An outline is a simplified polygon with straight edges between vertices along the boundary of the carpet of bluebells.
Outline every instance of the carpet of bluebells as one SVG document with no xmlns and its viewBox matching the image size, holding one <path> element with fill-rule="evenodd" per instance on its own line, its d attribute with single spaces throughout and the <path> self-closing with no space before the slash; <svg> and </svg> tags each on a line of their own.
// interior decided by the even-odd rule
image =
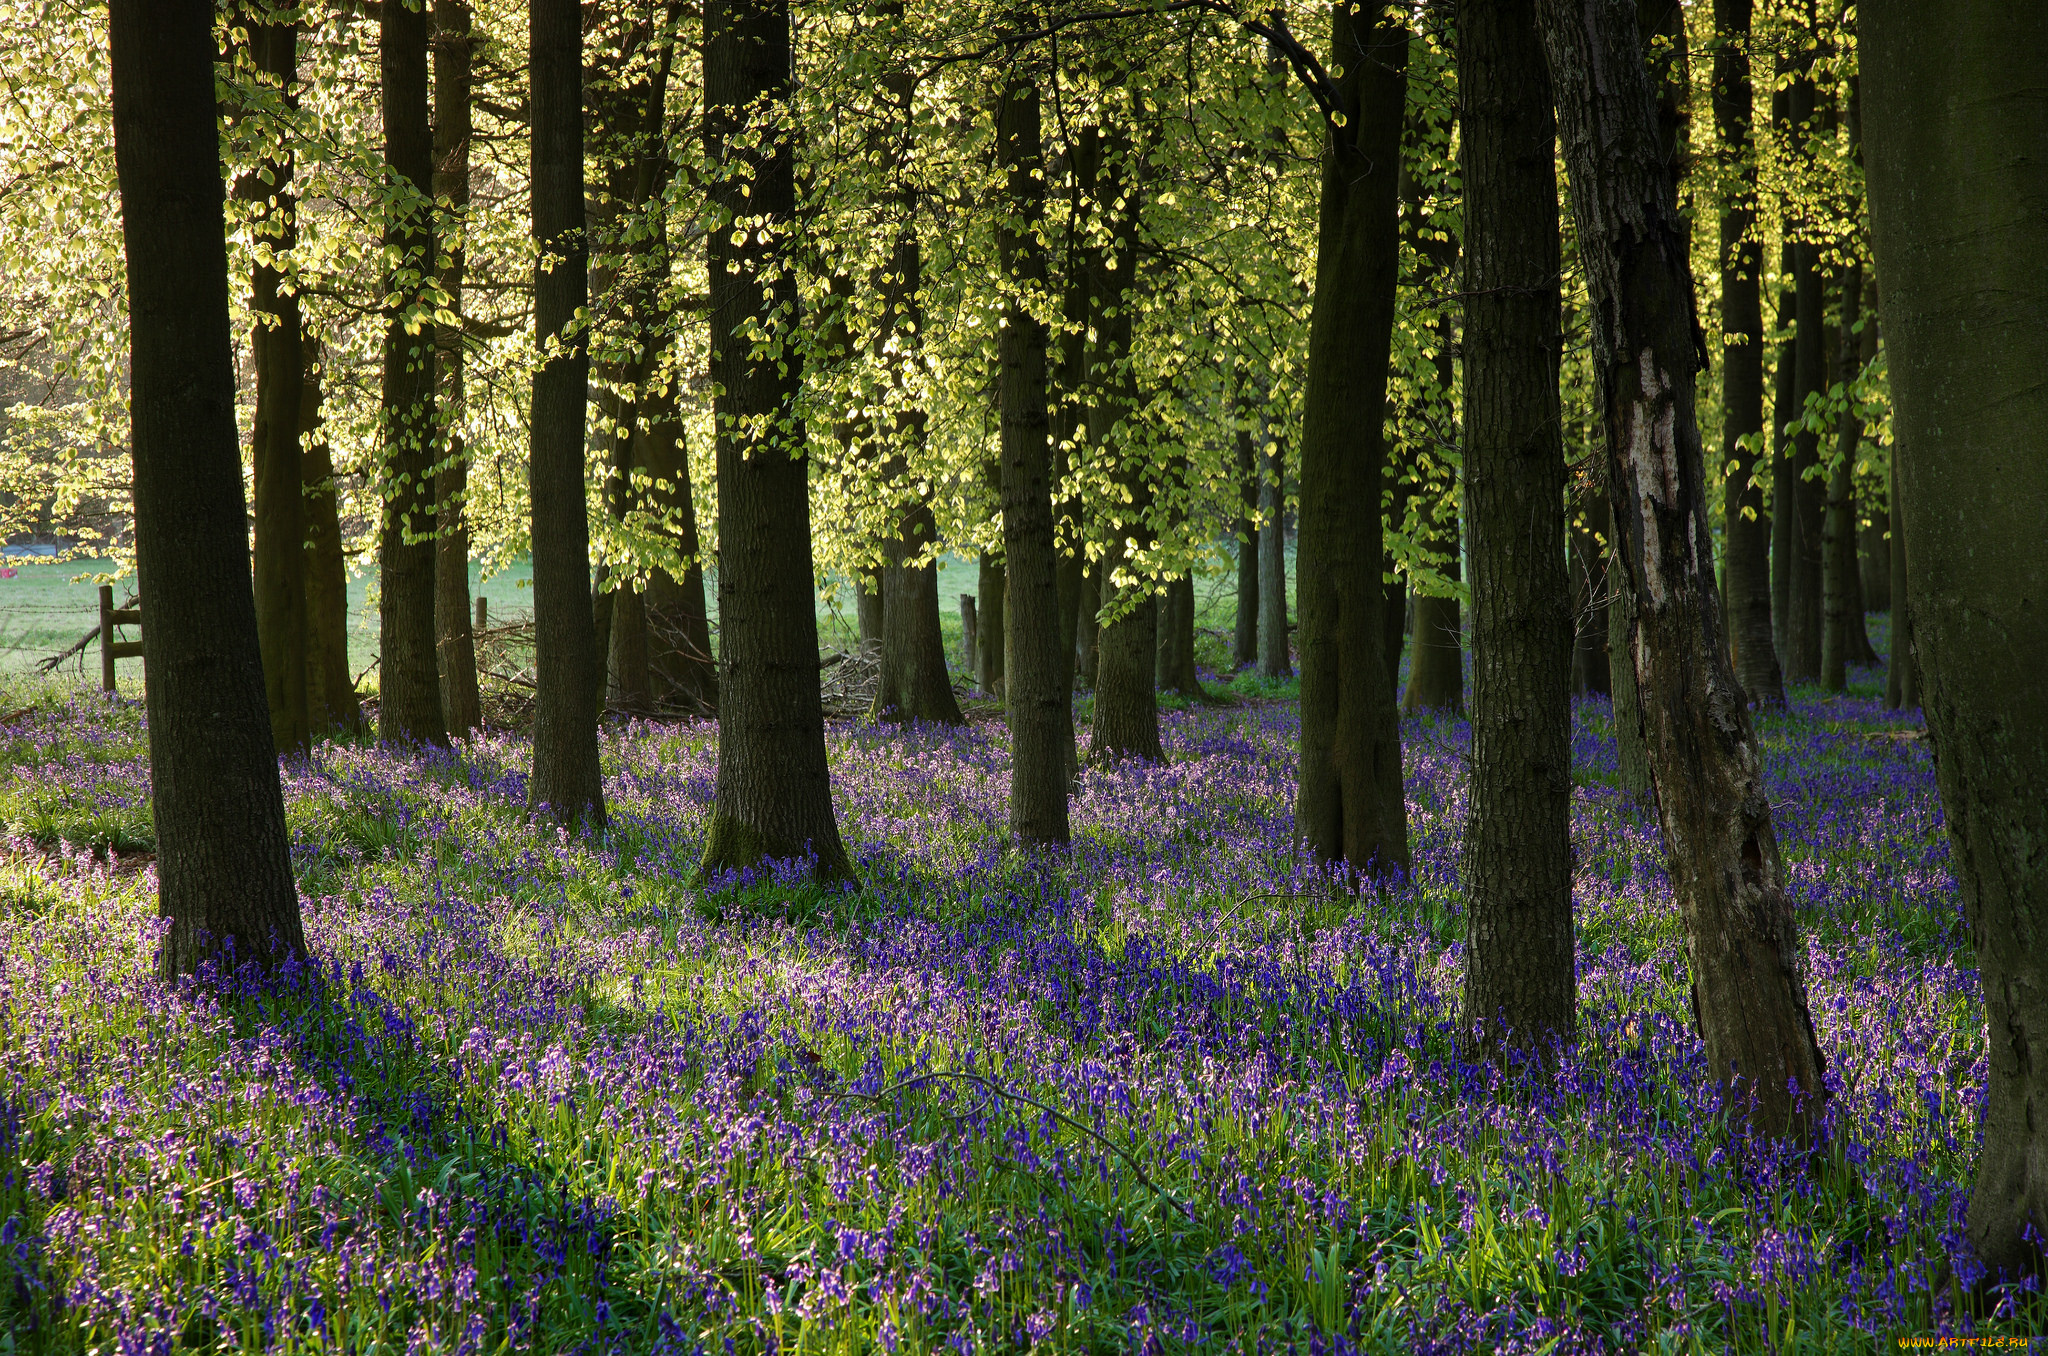
<svg viewBox="0 0 2048 1356">
<path fill-rule="evenodd" d="M 1466 818 L 1465 726 L 1419 720 L 1405 728 L 1415 878 L 1362 896 L 1336 890 L 1289 849 L 1296 710 L 1285 700 L 1210 706 L 1165 716 L 1168 763 L 1082 773 L 1070 855 L 1024 855 L 1006 843 L 1003 727 L 831 729 L 835 801 L 862 887 L 821 892 L 792 864 L 699 887 L 692 881 L 715 777 L 715 726 L 613 725 L 603 736 L 611 830 L 580 840 L 525 814 L 526 741 L 492 734 L 443 753 L 331 744 L 285 774 L 311 961 L 283 982 L 159 983 L 142 717 L 134 703 L 51 693 L 0 732 L 0 1287 L 0 1351 L 137 1352 L 1499 1351 L 1889 1349 L 1897 1335 L 2040 1330 L 2039 1298 L 2013 1290 L 1988 1319 L 1955 1307 L 1971 1272 L 1958 1235 L 1984 1078 L 1983 1015 L 1919 723 L 1866 698 L 1804 699 L 1760 726 L 1834 1097 L 1831 1145 L 1817 1163 L 1730 1138 L 1690 1026 L 1682 936 L 1647 806 L 1617 788 L 1605 706 L 1576 710 L 1574 818 L 1582 1042 L 1551 1080 L 1459 1060 L 1459 845 Z"/>
</svg>

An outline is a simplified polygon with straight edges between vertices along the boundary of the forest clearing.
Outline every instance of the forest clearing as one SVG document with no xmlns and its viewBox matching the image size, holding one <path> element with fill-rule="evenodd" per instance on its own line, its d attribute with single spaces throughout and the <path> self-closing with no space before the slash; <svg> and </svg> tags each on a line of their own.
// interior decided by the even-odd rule
<svg viewBox="0 0 2048 1356">
<path fill-rule="evenodd" d="M 2048 748 L 2048 4 L 1928 0 L 0 0 L 0 1355 L 991 1352 L 1801 1352 L 2038 1345 L 2047 1331 Z"/>
</svg>

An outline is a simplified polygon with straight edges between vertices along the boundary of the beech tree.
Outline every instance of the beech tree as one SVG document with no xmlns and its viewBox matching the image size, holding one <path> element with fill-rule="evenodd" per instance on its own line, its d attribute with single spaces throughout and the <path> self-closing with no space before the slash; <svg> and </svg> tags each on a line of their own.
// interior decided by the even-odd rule
<svg viewBox="0 0 2048 1356">
<path fill-rule="evenodd" d="M 585 234 L 582 27 L 577 0 L 531 0 L 532 123 L 532 222 L 538 255 L 534 277 L 536 341 L 544 362 L 533 378 L 530 449 L 536 688 L 529 804 L 564 820 L 601 828 L 606 814 L 596 731 L 596 701 L 601 670 L 592 616 L 584 456 L 589 350 L 579 313 L 588 301 L 588 242 Z"/>
<path fill-rule="evenodd" d="M 1563 552 L 1565 472 L 1558 390 L 1559 256 L 1553 115 L 1532 0 L 1464 0 L 1458 11 L 1465 215 L 1464 464 L 1472 561 L 1472 781 L 1464 869 L 1469 923 L 1463 1026 L 1486 1048 L 1555 1048 L 1574 1039 L 1576 1006 L 1572 889 L 1569 672 L 1574 636 Z"/>
<path fill-rule="evenodd" d="M 214 6 L 201 0 L 114 0 L 109 11 L 114 145 L 119 178 L 129 314 L 133 481 L 138 575 L 151 621 L 144 629 L 144 670 L 160 915 L 169 922 L 158 964 L 166 977 L 192 973 L 214 958 L 277 967 L 305 950 L 258 635 L 234 410 L 223 172 L 216 118 Z"/>
<path fill-rule="evenodd" d="M 1632 658 L 1666 860 L 1686 927 L 1695 1006 L 1712 1076 L 1724 1086 L 1736 1115 L 1765 1130 L 1812 1139 L 1820 1125 L 1828 1092 L 1804 983 L 1802 946 L 1787 894 L 1754 734 L 1722 637 L 1694 389 L 1703 362 L 1689 263 L 1678 219 L 1670 164 L 1658 138 L 1656 101 L 1631 0 L 1539 0 L 1538 9 L 1589 294 L 1620 569 L 1634 612 L 1620 654 Z"/>
<path fill-rule="evenodd" d="M 2048 1036 L 2048 955 L 2039 944 L 2048 909 L 2048 763 L 2048 632 L 2040 623 L 2048 571 L 2040 530 L 2048 518 L 2048 337 L 2048 168 L 2037 151 L 2048 139 L 2040 73 L 2048 61 L 2048 11 L 1955 1 L 1866 0 L 1859 13 L 1871 215 L 1890 363 L 1910 601 L 1947 828 L 1986 1003 L 1989 1069 L 1981 1154 L 1966 1221 L 1971 1247 L 1994 1272 L 2040 1274 L 2048 1225 L 2048 1062 L 2034 1056 L 2032 1042 Z"/>
<path fill-rule="evenodd" d="M 436 343 L 438 374 L 450 428 L 436 477 L 435 626 L 437 659 L 444 717 L 450 732 L 468 734 L 483 724 L 469 589 L 471 546 L 466 510 L 470 457 L 459 425 L 465 408 L 466 338 L 461 327 L 465 262 L 463 218 L 470 203 L 471 84 L 475 40 L 469 0 L 434 0 L 433 76 L 434 80 L 434 195 L 449 206 L 450 238 L 445 241 L 439 285 L 456 322 L 438 328 Z"/>
</svg>

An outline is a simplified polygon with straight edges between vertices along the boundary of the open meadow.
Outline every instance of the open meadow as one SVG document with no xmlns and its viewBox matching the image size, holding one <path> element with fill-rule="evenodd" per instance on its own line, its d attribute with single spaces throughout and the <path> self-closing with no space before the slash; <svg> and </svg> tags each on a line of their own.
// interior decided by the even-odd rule
<svg viewBox="0 0 2048 1356">
<path fill-rule="evenodd" d="M 1952 1274 L 1985 1074 L 1983 1008 L 1960 923 L 1930 760 L 1911 720 L 1873 701 L 1804 696 L 1759 730 L 1834 1098 L 1828 1150 L 1811 1170 L 1728 1136 L 1690 1023 L 1683 937 L 1646 804 L 1615 789 L 1604 703 L 1575 707 L 1573 818 L 1581 1044 L 1551 1083 L 1460 1061 L 1453 1029 L 1463 959 L 1458 852 L 1467 809 L 1464 724 L 1413 720 L 1403 728 L 1416 876 L 1379 897 L 1341 895 L 1289 849 L 1296 715 L 1290 700 L 1242 700 L 1163 715 L 1169 763 L 1082 772 L 1071 852 L 1020 854 L 1006 845 L 1004 727 L 830 729 L 834 794 L 862 887 L 829 893 L 782 869 L 692 886 L 714 782 L 715 726 L 615 724 L 602 734 L 610 830 L 582 840 L 526 812 L 527 740 L 494 733 L 435 754 L 331 743 L 286 771 L 286 799 L 312 962 L 277 986 L 169 987 L 156 979 L 147 759 L 137 705 L 49 694 L 6 726 L 0 807 L 10 838 L 0 898 L 2 1325 L 19 1351 L 1323 1351 L 1870 1350 L 1954 1324 Z M 1973 1332 L 2025 1333 L 2038 1304 L 2023 1308 Z"/>
</svg>

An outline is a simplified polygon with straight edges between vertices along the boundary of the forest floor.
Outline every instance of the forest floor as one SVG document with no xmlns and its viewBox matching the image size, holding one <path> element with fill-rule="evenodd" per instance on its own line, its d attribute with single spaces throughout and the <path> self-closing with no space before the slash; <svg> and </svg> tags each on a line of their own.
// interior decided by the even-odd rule
<svg viewBox="0 0 2048 1356">
<path fill-rule="evenodd" d="M 146 750 L 136 704 L 48 690 L 0 729 L 0 1274 L 0 1350 L 415 1352 L 1005 1350 L 1874 1350 L 1902 1336 L 2048 1329 L 2038 1295 L 1991 1319 L 1958 1316 L 1952 1270 L 1984 1083 L 1984 1019 L 1917 713 L 1886 714 L 1865 671 L 1849 697 L 1806 694 L 1759 726 L 1832 1091 L 1830 1148 L 1808 1165 L 1729 1136 L 1690 1026 L 1683 941 L 1647 805 L 1617 788 L 1605 704 L 1578 704 L 1572 745 L 1581 1044 L 1547 1084 L 1457 1058 L 1466 728 L 1455 720 L 1405 725 L 1414 880 L 1374 895 L 1341 894 L 1289 849 L 1297 711 L 1285 700 L 1169 711 L 1166 764 L 1083 772 L 1070 855 L 1020 855 L 1006 842 L 1004 729 L 831 727 L 835 800 L 861 888 L 820 892 L 786 869 L 692 883 L 714 783 L 715 726 L 609 725 L 603 740 L 611 829 L 577 840 L 525 814 L 526 742 L 496 734 L 432 755 L 332 744 L 287 772 L 286 797 L 314 965 L 283 988 L 173 989 L 157 981 Z"/>
</svg>

